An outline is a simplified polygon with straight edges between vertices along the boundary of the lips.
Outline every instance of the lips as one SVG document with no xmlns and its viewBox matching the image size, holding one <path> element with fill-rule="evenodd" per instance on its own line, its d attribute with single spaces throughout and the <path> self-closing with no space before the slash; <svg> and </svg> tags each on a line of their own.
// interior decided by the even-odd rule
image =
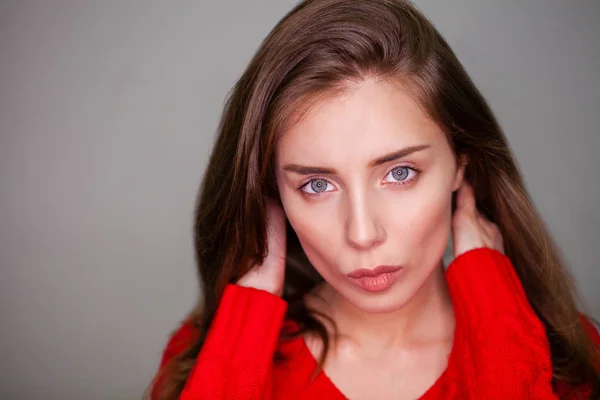
<svg viewBox="0 0 600 400">
<path fill-rule="evenodd" d="M 351 272 L 347 274 L 348 277 L 356 279 L 366 277 L 375 277 L 379 275 L 387 273 L 394 272 L 402 268 L 403 267 L 397 266 L 378 266 L 372 270 L 366 269 L 359 269 Z"/>
<path fill-rule="evenodd" d="M 392 285 L 403 269 L 401 266 L 379 266 L 373 269 L 358 269 L 347 274 L 347 277 L 354 283 L 363 289 L 370 292 L 376 292 L 386 290 Z"/>
</svg>

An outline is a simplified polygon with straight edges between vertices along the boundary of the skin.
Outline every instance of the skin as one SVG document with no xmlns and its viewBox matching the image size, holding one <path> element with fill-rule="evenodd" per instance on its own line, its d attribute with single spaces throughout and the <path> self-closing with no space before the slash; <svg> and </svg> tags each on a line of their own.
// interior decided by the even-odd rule
<svg viewBox="0 0 600 400">
<path fill-rule="evenodd" d="M 325 362 L 324 372 L 346 397 L 357 399 L 414 399 L 423 394 L 444 371 L 451 350 L 454 328 L 453 310 L 445 281 L 442 257 L 452 231 L 455 256 L 476 247 L 491 247 L 502 251 L 502 241 L 498 228 L 476 210 L 472 188 L 463 179 L 466 159 L 455 156 L 441 128 L 426 115 L 408 93 L 399 87 L 367 79 L 341 97 L 319 103 L 301 120 L 283 134 L 277 145 L 275 161 L 277 183 L 284 209 L 271 202 L 269 206 L 269 254 L 261 266 L 257 266 L 241 279 L 237 284 L 262 289 L 281 296 L 283 282 L 285 251 L 285 217 L 293 227 L 309 260 L 326 282 L 306 298 L 307 304 L 331 316 L 340 334 Z M 400 265 L 405 269 L 392 286 L 384 291 L 375 293 L 364 291 L 344 275 L 359 268 L 372 269 L 379 265 Z M 308 336 L 304 339 L 315 357 L 319 356 L 322 345 L 316 338 Z M 451 201 L 454 191 L 458 191 L 456 212 L 452 214 Z M 310 173 L 304 167 L 317 167 L 324 170 L 319 173 Z M 401 157 L 381 157 L 408 149 Z"/>
</svg>

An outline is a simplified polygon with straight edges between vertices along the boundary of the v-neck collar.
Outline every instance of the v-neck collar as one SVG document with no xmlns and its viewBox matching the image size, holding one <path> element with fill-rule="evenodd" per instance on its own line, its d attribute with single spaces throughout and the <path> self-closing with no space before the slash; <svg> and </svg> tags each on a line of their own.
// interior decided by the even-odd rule
<svg viewBox="0 0 600 400">
<path fill-rule="evenodd" d="M 446 389 L 449 383 L 449 371 L 454 370 L 456 366 L 459 349 L 461 345 L 461 329 L 458 323 L 456 323 L 452 346 L 447 365 L 443 372 L 418 400 L 432 400 L 444 398 L 446 394 Z M 314 396 L 309 398 L 316 399 L 323 398 L 323 393 L 326 393 L 326 398 L 333 400 L 349 400 L 335 384 L 322 368 L 317 374 L 309 387 L 309 393 Z M 297 353 L 299 365 L 305 366 L 309 375 L 313 373 L 317 367 L 318 363 L 308 346 L 303 336 L 301 335 L 293 341 L 299 340 L 299 352 Z M 291 323 L 295 325 L 295 321 Z"/>
</svg>

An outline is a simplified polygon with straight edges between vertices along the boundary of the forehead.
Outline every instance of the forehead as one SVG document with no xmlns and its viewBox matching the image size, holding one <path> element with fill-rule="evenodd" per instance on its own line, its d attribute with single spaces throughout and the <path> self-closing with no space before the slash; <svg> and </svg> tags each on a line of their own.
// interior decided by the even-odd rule
<svg viewBox="0 0 600 400">
<path fill-rule="evenodd" d="M 443 131 L 429 117 L 407 91 L 398 86 L 369 80 L 362 83 L 343 95 L 316 103 L 302 118 L 282 134 L 276 148 L 276 157 L 278 162 L 329 163 L 370 159 L 387 152 L 409 146 L 428 144 L 434 149 L 447 145 Z"/>
</svg>

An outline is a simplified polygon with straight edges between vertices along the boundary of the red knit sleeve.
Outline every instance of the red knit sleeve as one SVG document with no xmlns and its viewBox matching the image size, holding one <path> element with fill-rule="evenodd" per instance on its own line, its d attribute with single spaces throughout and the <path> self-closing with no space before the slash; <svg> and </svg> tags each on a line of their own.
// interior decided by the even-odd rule
<svg viewBox="0 0 600 400">
<path fill-rule="evenodd" d="M 164 378 L 163 373 L 164 369 L 171 360 L 183 352 L 193 341 L 197 332 L 190 321 L 186 319 L 171 336 L 163 352 L 158 370 L 151 385 L 149 394 L 151 400 L 157 400 L 159 395 Z"/>
<path fill-rule="evenodd" d="M 468 398 L 494 400 L 520 399 L 553 400 L 558 399 L 552 388 L 552 370 L 550 350 L 544 326 L 535 314 L 528 301 L 521 283 L 508 257 L 495 250 L 487 248 L 478 248 L 461 254 L 449 265 L 447 279 L 454 305 L 457 324 L 460 324 L 465 337 L 469 363 L 463 366 L 464 393 L 469 393 Z"/>
<path fill-rule="evenodd" d="M 271 399 L 271 376 L 273 357 L 275 352 L 287 305 L 284 300 L 265 291 L 233 285 L 227 285 L 207 337 L 180 397 L 183 400 L 215 400 L 219 399 L 262 400 Z"/>
</svg>

